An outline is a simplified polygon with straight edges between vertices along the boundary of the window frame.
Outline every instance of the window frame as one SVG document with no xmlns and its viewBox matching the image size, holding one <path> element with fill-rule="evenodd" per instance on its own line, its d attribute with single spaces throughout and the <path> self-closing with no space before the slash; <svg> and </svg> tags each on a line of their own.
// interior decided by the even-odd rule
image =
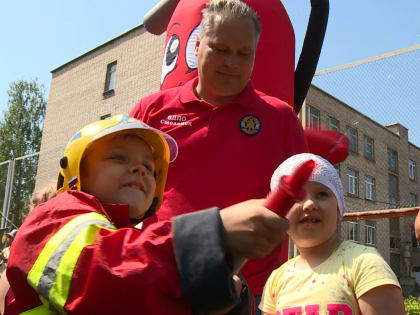
<svg viewBox="0 0 420 315">
<path fill-rule="evenodd" d="M 346 134 L 349 140 L 349 151 L 356 153 L 358 153 L 358 132 L 357 128 L 354 128 L 350 126 L 346 126 Z M 353 130 L 355 134 L 353 136 L 351 133 Z M 352 137 L 355 137 L 354 141 L 352 141 Z M 354 149 L 353 146 L 353 142 L 354 144 Z"/>
<path fill-rule="evenodd" d="M 399 177 L 396 175 L 392 173 L 388 173 L 388 191 L 390 195 L 390 196 L 399 197 Z M 394 188 L 392 186 L 393 183 L 391 183 L 391 178 L 395 178 L 395 191 L 394 191 L 390 188 Z"/>
<path fill-rule="evenodd" d="M 320 128 L 321 120 L 321 111 L 317 108 L 313 106 L 309 105 L 307 105 L 306 110 L 306 127 L 309 128 L 314 129 L 318 129 Z M 312 117 L 315 116 L 316 118 L 316 115 L 313 114 L 313 110 L 316 114 L 317 111 L 317 119 L 318 121 L 315 123 L 313 122 Z"/>
<path fill-rule="evenodd" d="M 347 240 L 358 243 L 360 242 L 360 226 L 359 222 L 355 221 L 349 221 L 349 232 L 347 236 Z"/>
<path fill-rule="evenodd" d="M 416 207 L 418 204 L 418 195 L 414 193 L 410 192 L 409 195 L 409 206 L 412 207 Z M 412 198 L 413 197 L 415 198 Z"/>
<path fill-rule="evenodd" d="M 375 178 L 371 177 L 372 176 L 365 175 L 365 181 L 364 179 L 365 187 L 365 199 L 367 200 L 374 201 L 375 199 Z M 368 179 L 371 180 L 369 183 Z M 369 196 L 368 194 L 369 191 Z"/>
<path fill-rule="evenodd" d="M 348 168 L 346 172 L 347 191 L 348 194 L 358 196 L 359 194 L 358 172 L 357 171 L 350 168 Z M 350 179 L 354 179 L 353 180 L 354 185 L 350 185 Z M 349 172 L 353 172 L 355 174 L 353 175 L 349 174 Z M 350 187 L 353 187 L 353 193 L 350 189 Z"/>
<path fill-rule="evenodd" d="M 366 221 L 365 224 L 365 244 L 370 245 L 376 245 L 376 227 L 375 222 L 371 221 Z"/>
<path fill-rule="evenodd" d="M 374 139 L 366 135 L 364 135 L 363 139 L 363 143 L 364 157 L 370 160 L 375 160 L 375 152 Z M 372 154 L 368 155 L 368 151 L 366 150 L 366 146 L 369 145 L 369 140 L 371 140 L 371 153 Z"/>
<path fill-rule="evenodd" d="M 115 90 L 115 86 L 117 65 L 117 61 L 114 61 L 108 64 L 107 63 L 107 68 L 105 80 L 104 90 L 104 94 L 108 94 L 114 91 Z M 111 85 L 112 82 L 112 87 Z"/>
<path fill-rule="evenodd" d="M 398 153 L 394 150 L 388 147 L 387 150 L 387 158 L 388 170 L 394 173 L 398 173 Z M 390 159 L 390 157 L 394 157 L 394 159 Z M 395 165 L 392 165 L 393 164 Z"/>
<path fill-rule="evenodd" d="M 328 126 L 328 129 L 331 130 L 339 132 L 340 130 L 340 121 L 337 119 L 331 116 L 328 116 L 327 122 Z M 331 124 L 334 120 L 336 123 L 335 128 L 332 128 L 332 124 Z"/>
<path fill-rule="evenodd" d="M 417 181 L 416 166 L 416 162 L 410 159 L 408 161 L 408 178 L 413 181 Z"/>
</svg>

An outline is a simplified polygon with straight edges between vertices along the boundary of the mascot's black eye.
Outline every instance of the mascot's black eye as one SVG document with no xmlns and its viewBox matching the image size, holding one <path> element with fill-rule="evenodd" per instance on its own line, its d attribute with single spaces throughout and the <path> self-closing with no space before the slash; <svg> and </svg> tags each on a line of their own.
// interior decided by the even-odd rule
<svg viewBox="0 0 420 315">
<path fill-rule="evenodd" d="M 170 39 L 169 39 L 165 48 L 164 57 L 162 68 L 161 84 L 162 84 L 166 76 L 176 68 L 176 65 L 179 53 L 180 45 L 180 40 L 178 35 L 174 34 L 173 34 Z"/>
<path fill-rule="evenodd" d="M 167 47 L 165 53 L 165 61 L 167 66 L 170 66 L 174 61 L 177 57 L 179 53 L 180 42 L 179 38 L 175 33 L 174 36 L 173 34 L 168 42 Z"/>
</svg>

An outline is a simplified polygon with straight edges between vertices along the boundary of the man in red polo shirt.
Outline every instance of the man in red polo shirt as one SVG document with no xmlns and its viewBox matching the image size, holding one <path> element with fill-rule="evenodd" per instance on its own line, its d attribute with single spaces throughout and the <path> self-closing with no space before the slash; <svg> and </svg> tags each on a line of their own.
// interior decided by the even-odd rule
<svg viewBox="0 0 420 315">
<path fill-rule="evenodd" d="M 166 132 L 176 139 L 179 147 L 179 156 L 170 167 L 162 206 L 157 219 L 166 219 L 187 212 L 214 206 L 224 207 L 251 198 L 264 198 L 269 191 L 270 178 L 273 172 L 280 163 L 291 155 L 307 151 L 307 146 L 302 127 L 291 107 L 281 100 L 264 94 L 254 89 L 250 80 L 261 27 L 258 17 L 255 12 L 244 3 L 238 0 L 211 0 L 204 11 L 195 50 L 198 64 L 198 78 L 193 79 L 180 87 L 164 90 L 141 99 L 129 114 L 150 125 Z M 287 259 L 287 242 L 267 257 L 249 261 L 241 271 L 244 275 L 254 295 L 261 295 L 264 284 L 271 271 Z M 266 75 L 270 75 L 269 68 Z"/>
</svg>

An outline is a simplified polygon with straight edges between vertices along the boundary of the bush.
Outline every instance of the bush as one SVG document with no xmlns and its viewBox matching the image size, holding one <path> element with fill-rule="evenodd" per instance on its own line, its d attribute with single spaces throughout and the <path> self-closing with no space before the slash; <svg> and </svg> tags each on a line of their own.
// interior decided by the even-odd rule
<svg viewBox="0 0 420 315">
<path fill-rule="evenodd" d="M 416 297 L 410 296 L 409 297 L 404 299 L 405 309 L 408 315 L 420 315 L 420 299 Z"/>
</svg>

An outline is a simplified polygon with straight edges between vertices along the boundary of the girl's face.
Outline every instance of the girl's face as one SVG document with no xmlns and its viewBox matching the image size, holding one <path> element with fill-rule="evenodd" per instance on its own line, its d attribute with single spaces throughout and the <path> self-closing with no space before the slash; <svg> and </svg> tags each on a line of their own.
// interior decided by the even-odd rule
<svg viewBox="0 0 420 315">
<path fill-rule="evenodd" d="M 322 245 L 336 235 L 337 227 L 337 223 L 339 219 L 338 210 L 338 204 L 334 193 L 328 188 L 322 184 L 317 182 L 306 182 L 305 189 L 307 194 L 305 200 L 301 201 L 295 203 L 289 212 L 286 217 L 290 223 L 288 234 L 299 248 L 308 248 Z"/>
</svg>

